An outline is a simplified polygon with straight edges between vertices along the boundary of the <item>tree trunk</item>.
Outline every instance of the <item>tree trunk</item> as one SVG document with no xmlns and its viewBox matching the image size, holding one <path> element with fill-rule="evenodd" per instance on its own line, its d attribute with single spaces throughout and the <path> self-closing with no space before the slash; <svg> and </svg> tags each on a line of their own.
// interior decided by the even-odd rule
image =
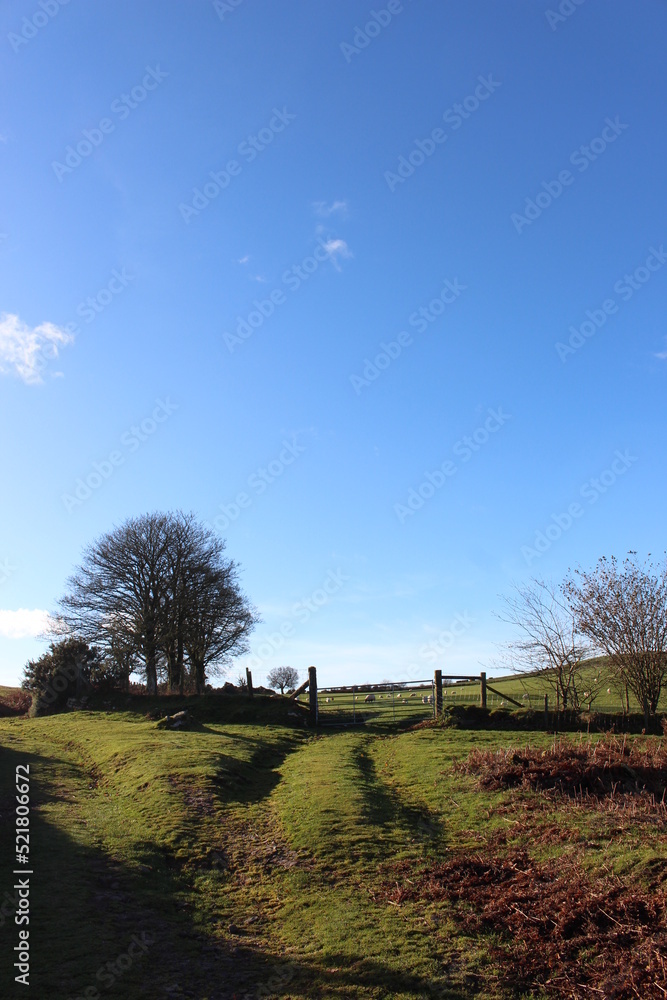
<svg viewBox="0 0 667 1000">
<path fill-rule="evenodd" d="M 194 665 L 195 672 L 196 692 L 199 695 L 204 694 L 205 690 L 205 668 L 203 662 L 195 662 Z"/>
<path fill-rule="evenodd" d="M 157 677 L 156 652 L 154 648 L 151 648 L 148 653 L 146 659 L 146 679 L 147 695 L 157 695 Z"/>
<path fill-rule="evenodd" d="M 182 632 L 179 628 L 179 633 L 177 643 L 177 667 L 179 679 L 179 686 L 180 694 L 183 695 L 184 691 L 185 673 L 184 666 L 184 645 Z"/>
<path fill-rule="evenodd" d="M 179 685 L 175 643 L 171 639 L 167 647 L 168 677 L 169 692 L 172 693 L 176 690 Z"/>
</svg>

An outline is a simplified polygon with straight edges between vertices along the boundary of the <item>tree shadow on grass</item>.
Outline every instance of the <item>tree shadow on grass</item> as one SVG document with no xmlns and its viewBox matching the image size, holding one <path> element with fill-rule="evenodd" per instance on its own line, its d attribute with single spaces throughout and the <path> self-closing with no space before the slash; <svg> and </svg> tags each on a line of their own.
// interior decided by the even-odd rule
<svg viewBox="0 0 667 1000">
<path fill-rule="evenodd" d="M 255 925 L 231 928 L 211 919 L 204 923 L 195 908 L 191 873 L 166 861 L 160 844 L 146 840 L 144 865 L 132 865 L 91 844 L 84 817 L 77 819 L 76 800 L 91 788 L 91 773 L 69 761 L 3 748 L 0 754 L 0 786 L 1 790 L 0 845 L 8 873 L 14 862 L 14 785 L 16 764 L 30 764 L 31 808 L 30 822 L 30 982 L 34 996 L 51 1000 L 122 998 L 224 1000 L 292 995 L 346 999 L 376 995 L 378 990 L 403 993 L 409 997 L 438 997 L 442 1000 L 461 1000 L 466 994 L 448 989 L 434 990 L 428 980 L 359 955 L 350 966 L 350 955 L 328 956 L 325 964 L 305 957 L 292 960 L 272 952 L 264 941 L 254 942 Z M 6 879 L 10 910 L 0 928 L 0 946 L 8 957 L 19 939 L 13 917 L 12 880 Z M 0 986 L 3 998 L 25 996 L 25 987 L 13 981 L 15 973 L 5 961 Z M 65 788 L 73 805 L 68 833 L 55 822 L 54 803 L 64 799 Z"/>
<path fill-rule="evenodd" d="M 379 775 L 375 761 L 366 751 L 367 740 L 355 755 L 355 760 L 363 779 L 360 786 L 364 801 L 369 824 L 382 828 L 397 827 L 407 836 L 427 841 L 439 838 L 443 833 L 442 821 L 427 810 L 405 801 L 396 789 L 388 787 Z"/>
</svg>

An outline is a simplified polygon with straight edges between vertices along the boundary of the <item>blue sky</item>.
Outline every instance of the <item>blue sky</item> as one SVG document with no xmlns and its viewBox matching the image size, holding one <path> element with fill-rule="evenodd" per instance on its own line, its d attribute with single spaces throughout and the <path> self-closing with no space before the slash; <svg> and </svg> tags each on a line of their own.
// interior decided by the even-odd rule
<svg viewBox="0 0 667 1000">
<path fill-rule="evenodd" d="M 18 682 L 25 659 L 45 649 L 36 635 L 88 542 L 129 516 L 156 509 L 191 509 L 221 533 L 264 620 L 231 677 L 250 664 L 259 683 L 273 665 L 318 666 L 321 684 L 429 677 L 435 665 L 454 673 L 491 669 L 507 632 L 494 616 L 512 585 L 534 576 L 556 578 L 603 555 L 665 550 L 667 328 L 665 322 L 667 189 L 664 185 L 667 7 L 664 2 L 493 0 L 267 4 L 251 0 L 70 3 L 5 3 L 0 14 L 0 402 L 2 445 L 0 560 L 0 683 Z"/>
</svg>

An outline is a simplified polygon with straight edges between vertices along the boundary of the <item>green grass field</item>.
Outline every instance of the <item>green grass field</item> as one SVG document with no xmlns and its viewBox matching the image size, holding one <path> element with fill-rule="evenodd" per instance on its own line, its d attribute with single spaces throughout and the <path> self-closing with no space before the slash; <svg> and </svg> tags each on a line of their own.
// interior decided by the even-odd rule
<svg viewBox="0 0 667 1000">
<path fill-rule="evenodd" d="M 409 687 L 378 691 L 364 685 L 356 692 L 329 690 L 318 691 L 318 719 L 321 726 L 359 722 L 374 723 L 414 722 L 434 717 L 433 694 L 433 685 L 429 683 L 424 685 L 417 684 Z M 300 697 L 301 704 L 306 705 L 308 701 L 308 693 Z"/>
<path fill-rule="evenodd" d="M 391 691 L 378 691 L 371 685 L 360 685 L 356 693 L 324 688 L 318 691 L 318 712 L 321 725 L 349 724 L 355 722 L 388 723 L 433 718 L 433 703 L 424 704 L 424 699 L 433 698 L 433 683 L 429 681 L 422 684 L 410 681 L 406 687 L 397 686 Z M 517 701 L 521 707 L 543 710 L 545 694 L 551 711 L 556 709 L 555 690 L 543 675 L 513 675 L 503 677 L 488 677 L 488 683 L 493 690 L 487 690 L 487 705 L 490 709 L 503 708 L 512 709 Z M 622 694 L 615 689 L 607 673 L 603 659 L 589 660 L 581 673 L 583 693 L 592 692 L 583 701 L 585 707 L 601 713 L 614 714 L 623 712 Z M 443 676 L 443 705 L 480 705 L 480 682 L 453 682 Z M 642 713 L 634 696 L 629 693 L 630 713 Z M 667 713 L 667 691 L 663 691 L 658 710 Z M 308 693 L 299 698 L 302 705 L 308 704 Z"/>
<path fill-rule="evenodd" d="M 556 702 L 554 689 L 542 676 L 528 675 L 512 675 L 495 678 L 489 675 L 488 683 L 499 691 L 499 695 L 492 692 L 487 693 L 487 704 L 489 708 L 504 707 L 512 707 L 509 702 L 504 702 L 503 695 L 507 695 L 528 707 L 539 708 L 543 706 L 544 694 L 548 695 L 550 709 L 555 710 Z M 582 671 L 583 691 L 596 691 L 591 703 L 592 710 L 610 714 L 623 712 L 623 702 L 620 693 L 615 690 L 607 674 L 603 658 L 588 660 Z M 468 684 L 444 685 L 447 693 L 444 697 L 445 704 L 479 704 L 479 681 Z M 640 713 L 642 710 L 634 696 L 630 692 L 629 697 L 630 713 Z M 667 713 L 667 691 L 663 690 L 659 705 L 659 711 Z M 600 681 L 597 685 L 594 679 L 600 677 Z M 587 708 L 588 700 L 584 699 Z"/>
<path fill-rule="evenodd" d="M 587 865 L 647 878 L 666 847 L 665 826 L 608 822 L 582 808 L 574 815 L 536 812 L 530 823 L 507 807 L 507 792 L 481 792 L 474 778 L 452 772 L 452 763 L 474 748 L 497 748 L 510 742 L 549 746 L 546 733 L 523 735 L 429 729 L 399 731 L 381 727 L 311 732 L 286 716 L 287 703 L 256 698 L 252 709 L 221 698 L 188 702 L 200 721 L 189 731 L 162 730 L 141 711 L 78 712 L 45 718 L 0 720 L 2 899 L 12 899 L 14 776 L 17 763 L 31 765 L 31 913 L 32 995 L 41 998 L 256 998 L 419 998 L 503 997 L 486 937 L 462 934 L 447 905 L 389 905 L 382 890 L 401 860 L 420 870 L 456 852 L 476 852 L 485 844 L 502 844 L 503 851 L 523 846 L 544 857 L 563 851 L 582 851 Z M 2 955 L 10 956 L 18 934 L 10 916 L 0 927 Z M 555 822 L 570 831 L 566 841 L 540 843 L 539 829 Z M 14 983 L 6 961 L 2 997 L 25 996 L 25 988 Z"/>
</svg>

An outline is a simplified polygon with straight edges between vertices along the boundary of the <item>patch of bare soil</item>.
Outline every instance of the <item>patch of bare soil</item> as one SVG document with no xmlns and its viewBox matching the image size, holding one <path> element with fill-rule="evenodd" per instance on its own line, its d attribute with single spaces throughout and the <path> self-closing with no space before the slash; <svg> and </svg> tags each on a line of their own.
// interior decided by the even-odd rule
<svg viewBox="0 0 667 1000">
<path fill-rule="evenodd" d="M 481 854 L 453 859 L 416 876 L 413 863 L 405 862 L 394 867 L 394 885 L 385 885 L 384 898 L 391 903 L 447 901 L 453 904 L 455 918 L 468 934 L 490 933 L 490 949 L 504 987 L 518 993 L 540 988 L 557 997 L 575 1000 L 601 996 L 607 1000 L 654 999 L 667 997 L 667 891 L 659 886 L 648 892 L 614 875 L 589 876 L 575 859 L 565 858 L 538 863 L 522 851 L 506 857 Z"/>
</svg>

